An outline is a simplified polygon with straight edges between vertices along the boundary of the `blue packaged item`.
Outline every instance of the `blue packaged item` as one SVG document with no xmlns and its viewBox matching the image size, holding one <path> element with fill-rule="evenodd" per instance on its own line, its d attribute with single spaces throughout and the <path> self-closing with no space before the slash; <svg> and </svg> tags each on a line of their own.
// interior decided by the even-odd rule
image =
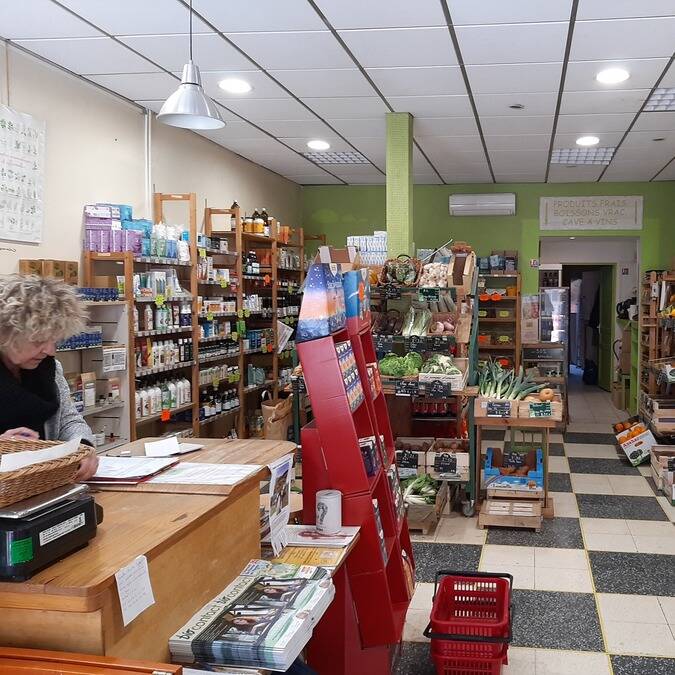
<svg viewBox="0 0 675 675">
<path fill-rule="evenodd" d="M 132 207 L 129 205 L 120 204 L 118 207 L 120 211 L 120 219 L 123 221 L 127 220 L 130 221 L 132 220 Z"/>
<path fill-rule="evenodd" d="M 133 229 L 138 230 L 143 232 L 145 237 L 150 237 L 152 233 L 152 228 L 153 224 L 151 220 L 145 219 L 136 219 L 131 221 L 132 225 L 127 229 Z"/>
<path fill-rule="evenodd" d="M 141 244 L 142 248 L 141 249 L 141 255 L 147 257 L 151 255 L 151 239 L 148 237 L 143 237 Z"/>
<path fill-rule="evenodd" d="M 346 314 L 347 318 L 357 317 L 362 321 L 370 319 L 370 285 L 368 272 L 367 268 L 357 270 L 349 271 L 343 274 L 343 283 L 345 299 Z"/>
<path fill-rule="evenodd" d="M 339 264 L 331 263 L 315 263 L 309 266 L 304 284 L 302 301 L 297 328 L 296 342 L 307 341 L 327 336 L 345 327 L 346 322 L 345 296 Z"/>
<path fill-rule="evenodd" d="M 496 490 L 500 489 L 524 491 L 537 493 L 543 491 L 543 454 L 541 448 L 523 451 L 515 450 L 511 451 L 488 447 L 486 453 L 484 475 L 486 488 Z M 529 469 L 525 475 L 502 475 L 500 469 L 509 466 L 517 469 L 527 464 Z"/>
</svg>

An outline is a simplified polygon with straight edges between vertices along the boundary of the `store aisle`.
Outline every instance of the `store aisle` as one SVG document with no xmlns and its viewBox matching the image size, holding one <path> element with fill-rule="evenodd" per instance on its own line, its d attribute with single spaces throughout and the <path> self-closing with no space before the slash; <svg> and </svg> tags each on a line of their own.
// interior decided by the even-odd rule
<svg viewBox="0 0 675 675">
<path fill-rule="evenodd" d="M 505 528 L 477 529 L 475 517 L 469 520 L 456 513 L 444 516 L 433 535 L 414 537 L 418 584 L 407 618 L 399 675 L 423 675 L 435 673 L 422 632 L 428 622 L 435 571 L 441 569 L 498 571 L 513 574 L 515 611 L 514 638 L 504 675 L 568 675 L 575 672 L 591 675 L 673 675 L 675 665 L 675 510 L 656 490 L 647 465 L 635 469 L 628 464 L 610 434 L 578 430 L 552 435 L 550 483 L 557 517 L 545 521 L 541 532 Z M 503 445 L 502 432 L 492 432 L 490 445 Z"/>
<path fill-rule="evenodd" d="M 618 410 L 612 403 L 610 394 L 596 385 L 585 385 L 582 379 L 582 369 L 572 367 L 568 380 L 569 412 L 571 422 L 569 428 L 571 430 L 591 432 L 607 433 L 613 423 L 625 419 L 629 415 L 624 411 Z"/>
</svg>

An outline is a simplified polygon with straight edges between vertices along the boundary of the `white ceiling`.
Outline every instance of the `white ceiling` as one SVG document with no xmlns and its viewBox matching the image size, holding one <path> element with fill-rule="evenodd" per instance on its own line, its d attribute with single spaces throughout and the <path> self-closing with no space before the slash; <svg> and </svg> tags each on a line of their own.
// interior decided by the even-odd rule
<svg viewBox="0 0 675 675">
<path fill-rule="evenodd" d="M 414 177 L 418 183 L 675 180 L 675 112 L 641 112 L 654 86 L 675 87 L 675 0 L 480 0 L 417 0 L 408 3 L 385 0 L 194 0 L 194 57 L 202 72 L 205 89 L 221 106 L 226 128 L 203 134 L 215 142 L 300 184 L 382 184 L 385 179 L 385 113 L 407 111 L 415 116 Z M 156 112 L 177 84 L 188 51 L 188 4 L 182 0 L 13 0 L 5 0 L 0 19 L 0 37 Z M 550 150 L 574 147 L 578 135 L 598 135 L 601 147 L 618 147 L 609 167 L 549 165 Z M 308 139 L 327 139 L 334 150 L 357 150 L 369 160 L 369 165 L 324 165 L 302 157 Z M 632 77 L 615 86 L 599 85 L 594 76 L 607 67 L 625 67 Z M 217 86 L 223 77 L 241 77 L 254 87 L 247 96 L 230 96 Z"/>
</svg>

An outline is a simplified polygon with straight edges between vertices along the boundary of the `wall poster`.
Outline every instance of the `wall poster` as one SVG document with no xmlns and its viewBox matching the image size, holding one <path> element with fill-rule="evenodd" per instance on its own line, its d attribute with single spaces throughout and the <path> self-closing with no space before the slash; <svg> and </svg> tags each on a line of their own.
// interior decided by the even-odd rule
<svg viewBox="0 0 675 675">
<path fill-rule="evenodd" d="M 45 123 L 25 114 L 0 104 L 0 239 L 33 243 L 41 243 L 44 209 Z"/>
<path fill-rule="evenodd" d="M 643 205 L 643 196 L 581 196 L 577 197 L 540 197 L 540 230 L 598 230 L 609 229 L 638 230 L 642 229 Z"/>
</svg>

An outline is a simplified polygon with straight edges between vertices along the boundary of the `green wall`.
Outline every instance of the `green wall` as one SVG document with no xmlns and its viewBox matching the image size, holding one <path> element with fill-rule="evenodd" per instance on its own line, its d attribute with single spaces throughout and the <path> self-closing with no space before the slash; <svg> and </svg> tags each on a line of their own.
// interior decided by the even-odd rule
<svg viewBox="0 0 675 675">
<path fill-rule="evenodd" d="M 451 238 L 468 241 L 481 256 L 495 249 L 518 249 L 523 280 L 523 293 L 531 293 L 537 290 L 538 271 L 529 267 L 529 259 L 538 257 L 539 236 L 641 236 L 641 268 L 668 267 L 675 252 L 675 182 L 645 183 L 514 184 L 420 185 L 414 186 L 414 244 L 420 248 L 432 248 Z M 342 247 L 348 234 L 369 234 L 375 229 L 385 229 L 385 186 L 309 186 L 302 189 L 303 226 L 308 233 L 325 233 L 330 244 Z M 539 196 L 585 196 L 589 195 L 644 195 L 643 230 L 539 231 Z M 516 216 L 476 217 L 449 217 L 448 198 L 451 193 L 484 193 L 489 192 L 516 192 Z"/>
</svg>

